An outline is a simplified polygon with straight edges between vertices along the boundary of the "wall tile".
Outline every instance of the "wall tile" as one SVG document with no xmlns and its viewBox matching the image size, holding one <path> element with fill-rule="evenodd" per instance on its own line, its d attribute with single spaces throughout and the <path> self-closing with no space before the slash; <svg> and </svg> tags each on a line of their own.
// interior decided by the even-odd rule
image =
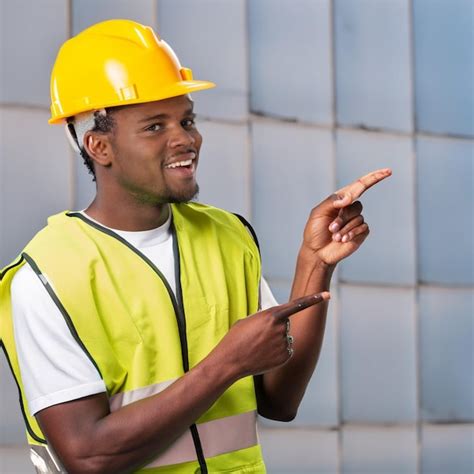
<svg viewBox="0 0 474 474">
<path fill-rule="evenodd" d="M 198 127 L 203 137 L 203 144 L 201 150 L 197 176 L 200 188 L 199 201 L 217 206 L 242 215 L 248 219 L 250 214 L 249 165 L 249 142 L 247 125 L 236 125 L 208 122 L 199 122 Z"/>
<path fill-rule="evenodd" d="M 337 309 L 337 299 L 334 293 L 329 308 L 324 339 L 318 364 L 305 393 L 303 400 L 299 408 L 298 415 L 292 422 L 288 423 L 267 420 L 262 418 L 262 424 L 265 426 L 283 429 L 293 429 L 296 427 L 309 427 L 314 426 L 335 427 L 339 423 L 338 374 L 337 347 L 337 323 L 336 319 Z"/>
<path fill-rule="evenodd" d="M 440 425 L 442 426 L 425 425 L 422 430 L 421 471 L 422 474 L 469 474 L 474 472 L 474 425 L 460 425 Z"/>
<path fill-rule="evenodd" d="M 423 282 L 452 285 L 474 285 L 474 249 L 472 244 L 474 228 L 474 196 L 473 169 L 474 141 L 421 137 L 417 141 L 418 227 L 418 246 L 420 278 Z"/>
<path fill-rule="evenodd" d="M 454 289 L 421 287 L 419 298 L 421 337 L 421 379 L 422 413 L 423 419 L 429 421 L 453 422 L 458 421 L 474 421 L 474 291 L 466 289 Z"/>
<path fill-rule="evenodd" d="M 4 9 L 5 9 L 5 2 L 0 2 L 0 51 L 3 55 L 3 51 L 5 48 L 4 44 L 5 42 L 5 32 L 4 34 L 5 29 L 4 25 L 6 21 L 6 17 Z M 0 97 L 2 100 L 6 93 L 5 88 L 5 67 L 3 59 L 0 62 Z"/>
<path fill-rule="evenodd" d="M 243 120 L 247 117 L 248 107 L 248 76 L 247 53 L 246 0 L 228 0 L 224 2 L 217 0 L 158 0 L 158 32 L 173 48 L 183 65 L 192 69 L 196 79 L 208 80 L 217 83 L 217 89 L 199 92 L 200 100 L 200 111 L 204 116 L 216 119 Z"/>
<path fill-rule="evenodd" d="M 337 119 L 340 124 L 381 128 L 408 132 L 413 130 L 410 62 L 410 26 L 409 0 L 380 1 L 376 0 L 336 0 L 335 5 L 335 37 L 337 109 Z"/>
<path fill-rule="evenodd" d="M 275 278 L 292 279 L 297 255 L 301 242 L 304 226 L 312 208 L 334 191 L 333 156 L 333 142 L 331 132 L 324 130 L 271 121 L 258 120 L 253 123 L 252 130 L 253 158 L 253 221 L 260 239 L 264 267 L 268 277 Z"/>
<path fill-rule="evenodd" d="M 345 285 L 340 285 L 341 352 L 341 371 L 342 415 L 345 422 L 405 423 L 415 421 L 417 416 L 417 397 L 415 335 L 415 290 L 405 289 L 360 287 Z"/>
<path fill-rule="evenodd" d="M 407 137 L 384 135 L 379 133 L 341 130 L 337 134 L 337 183 L 338 188 L 350 183 L 366 173 L 379 168 L 390 167 L 393 172 L 392 176 L 368 191 L 361 198 L 364 208 L 363 214 L 370 227 L 370 236 L 357 252 L 341 263 L 340 278 L 346 281 L 374 283 L 386 283 L 398 285 L 413 285 L 416 281 L 415 238 L 414 189 L 414 169 L 412 145 L 411 140 Z"/>
<path fill-rule="evenodd" d="M 250 66 L 251 88 L 251 107 L 253 111 L 288 118 L 317 123 L 333 124 L 332 102 L 333 98 L 332 83 L 331 33 L 330 4 L 329 0 L 260 0 L 249 2 Z"/>
<path fill-rule="evenodd" d="M 29 458 L 29 450 L 26 445 L 21 447 L 13 446 L 0 446 L 0 472 L 7 474 L 33 474 L 36 472 Z"/>
<path fill-rule="evenodd" d="M 345 426 L 342 431 L 342 473 L 367 474 L 417 474 L 417 437 L 415 427 L 397 427 L 389 428 L 350 426 Z"/>
<path fill-rule="evenodd" d="M 62 126 L 48 126 L 49 113 L 41 110 L 28 110 L 17 108 L 5 108 L 2 113 L 1 132 L 3 138 L 0 144 L 0 156 L 9 158 L 3 161 L 3 181 L 0 185 L 0 192 L 3 196 L 3 222 L 8 222 L 3 234 L 3 245 L 0 251 L 0 263 L 5 264 L 14 258 L 35 233 L 46 224 L 46 217 L 70 207 L 71 158 L 68 144 Z"/>
<path fill-rule="evenodd" d="M 72 6 L 73 34 L 75 35 L 91 25 L 104 20 L 121 18 L 128 19 L 139 22 L 146 25 L 154 26 L 156 22 L 156 0 L 135 0 L 131 2 L 127 0 L 72 0 Z"/>
<path fill-rule="evenodd" d="M 437 133 L 448 133 L 474 136 L 474 85 L 473 62 L 473 40 L 474 20 L 472 0 L 452 0 L 448 2 L 428 0 L 414 0 L 414 28 L 415 38 L 417 128 L 423 131 Z"/>
<path fill-rule="evenodd" d="M 262 271 L 263 275 L 267 280 L 268 283 L 275 298 L 280 305 L 288 301 L 289 301 L 291 290 L 292 284 L 292 280 L 272 280 L 267 278 L 266 273 L 266 268 L 262 266 Z"/>
<path fill-rule="evenodd" d="M 26 444 L 26 440 L 25 427 L 18 399 L 18 390 L 15 382 L 9 367 L 3 350 L 0 350 L 0 421 L 0 444 Z M 1 466 L 2 454 L 0 449 L 0 473 L 10 471 L 2 471 Z"/>
<path fill-rule="evenodd" d="M 261 429 L 259 434 L 267 469 L 271 474 L 338 474 L 337 434 L 335 431 L 303 430 L 291 430 Z"/>
<path fill-rule="evenodd" d="M 32 2 L 28 0 L 2 1 L 2 12 L 3 18 L 0 36 L 1 74 L 0 102 L 4 103 L 27 104 L 49 107 L 50 103 L 49 87 L 51 69 L 60 46 L 68 38 L 68 3 L 62 0 L 43 0 L 39 2 Z"/>
</svg>

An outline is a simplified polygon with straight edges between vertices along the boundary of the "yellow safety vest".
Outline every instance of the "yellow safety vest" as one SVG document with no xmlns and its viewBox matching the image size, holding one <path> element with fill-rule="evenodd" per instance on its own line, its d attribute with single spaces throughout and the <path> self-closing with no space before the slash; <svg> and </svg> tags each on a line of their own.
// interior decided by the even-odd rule
<svg viewBox="0 0 474 474">
<path fill-rule="evenodd" d="M 261 269 L 258 248 L 248 231 L 236 216 L 216 208 L 195 203 L 171 205 L 176 277 L 176 296 L 160 271 L 141 253 L 112 231 L 88 219 L 83 214 L 65 212 L 49 218 L 48 225 L 35 236 L 15 262 L 0 273 L 0 334 L 3 346 L 20 392 L 20 401 L 27 428 L 27 437 L 37 462 L 46 464 L 52 472 L 62 472 L 34 417 L 29 413 L 16 353 L 11 314 L 10 285 L 15 272 L 27 261 L 40 279 L 61 312 L 73 336 L 97 369 L 106 385 L 112 411 L 125 405 L 160 392 L 198 363 L 217 345 L 235 321 L 258 310 L 258 291 Z M 189 430 L 151 463 L 136 472 L 156 473 L 229 472 L 261 473 L 266 472 L 256 431 L 256 396 L 252 377 L 246 377 L 233 384 Z"/>
</svg>

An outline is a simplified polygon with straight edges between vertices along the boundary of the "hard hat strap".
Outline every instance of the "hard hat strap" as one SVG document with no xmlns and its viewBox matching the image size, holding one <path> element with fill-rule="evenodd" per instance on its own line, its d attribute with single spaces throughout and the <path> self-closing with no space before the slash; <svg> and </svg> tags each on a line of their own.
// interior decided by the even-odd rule
<svg viewBox="0 0 474 474">
<path fill-rule="evenodd" d="M 96 119 L 97 115 L 106 115 L 107 113 L 105 109 L 100 109 L 98 110 L 90 111 L 79 114 L 70 119 L 66 125 L 66 133 L 69 143 L 76 152 L 80 154 L 83 150 L 83 142 L 85 133 L 92 130 L 96 127 Z"/>
<path fill-rule="evenodd" d="M 76 153 L 80 154 L 81 152 L 78 141 L 75 129 L 74 130 L 74 125 L 72 122 L 68 122 L 65 126 L 65 130 L 67 138 L 69 143 Z"/>
</svg>

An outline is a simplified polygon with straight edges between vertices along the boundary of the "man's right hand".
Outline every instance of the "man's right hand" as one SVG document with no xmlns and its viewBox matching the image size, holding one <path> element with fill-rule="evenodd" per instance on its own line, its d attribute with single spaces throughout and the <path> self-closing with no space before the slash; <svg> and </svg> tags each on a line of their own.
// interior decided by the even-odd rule
<svg viewBox="0 0 474 474">
<path fill-rule="evenodd" d="M 288 330 L 289 326 L 289 318 L 294 314 L 316 304 L 330 299 L 329 291 L 313 295 L 305 296 L 290 302 L 269 308 L 237 321 L 210 355 L 217 358 L 221 364 L 225 364 L 238 380 L 244 376 L 260 374 L 284 364 L 289 360 L 293 351 L 293 342 Z"/>
</svg>

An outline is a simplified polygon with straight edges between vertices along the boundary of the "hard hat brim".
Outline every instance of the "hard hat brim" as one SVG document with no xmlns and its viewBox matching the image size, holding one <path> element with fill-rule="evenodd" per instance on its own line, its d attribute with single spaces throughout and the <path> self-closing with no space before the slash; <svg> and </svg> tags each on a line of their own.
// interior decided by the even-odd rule
<svg viewBox="0 0 474 474">
<path fill-rule="evenodd" d="M 74 111 L 69 111 L 63 114 L 59 114 L 48 120 L 48 124 L 58 124 L 63 123 L 66 118 L 71 117 L 80 113 L 101 109 L 109 107 L 137 104 L 162 100 L 187 94 L 193 92 L 204 90 L 216 87 L 215 83 L 209 81 L 189 80 L 178 82 L 167 88 L 159 90 L 156 95 L 144 97 L 139 97 L 127 100 L 121 100 L 118 104 L 117 100 L 113 103 L 105 103 L 89 104 Z"/>
</svg>

